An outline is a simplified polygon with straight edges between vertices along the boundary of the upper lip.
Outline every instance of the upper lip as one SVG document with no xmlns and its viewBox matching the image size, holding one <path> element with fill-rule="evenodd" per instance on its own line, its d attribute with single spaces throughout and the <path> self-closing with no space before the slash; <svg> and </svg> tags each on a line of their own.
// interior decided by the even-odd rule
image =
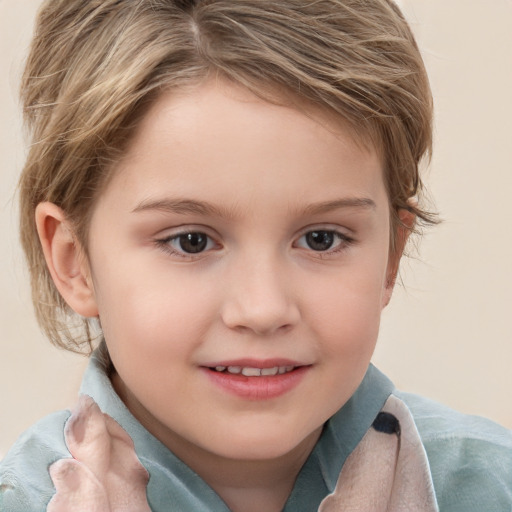
<svg viewBox="0 0 512 512">
<path fill-rule="evenodd" d="M 210 363 L 202 364 L 201 366 L 210 368 L 221 367 L 221 366 L 230 367 L 256 368 L 261 369 L 268 368 L 294 366 L 293 367 L 307 366 L 308 364 L 303 363 L 289 359 L 281 358 L 264 359 L 244 358 L 239 359 L 217 361 Z"/>
</svg>

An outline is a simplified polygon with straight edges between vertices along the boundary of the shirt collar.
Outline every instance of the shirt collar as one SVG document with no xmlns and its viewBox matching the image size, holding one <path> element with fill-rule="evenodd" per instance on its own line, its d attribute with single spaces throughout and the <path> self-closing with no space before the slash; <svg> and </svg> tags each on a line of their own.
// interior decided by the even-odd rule
<svg viewBox="0 0 512 512">
<path fill-rule="evenodd" d="M 370 364 L 363 380 L 356 391 L 345 405 L 327 422 L 322 435 L 314 450 L 318 459 L 325 482 L 329 492 L 333 492 L 345 461 L 362 439 L 370 427 L 386 401 L 395 388 L 392 382 L 374 366 Z"/>
<path fill-rule="evenodd" d="M 328 493 L 333 492 L 345 461 L 361 440 L 370 427 L 389 396 L 395 389 L 391 381 L 370 363 L 364 378 L 356 391 L 349 400 L 326 424 L 319 440 L 299 474 L 289 504 L 299 500 L 300 489 L 310 489 L 311 476 L 321 477 Z M 80 392 L 90 396 L 96 401 L 102 411 L 106 412 L 122 425 L 134 441 L 136 449 L 143 446 L 144 458 L 154 458 L 164 465 L 172 466 L 174 470 L 187 471 L 182 463 L 142 426 L 129 411 L 114 390 L 107 374 L 108 356 L 106 345 L 103 341 L 94 352 L 84 376 Z"/>
</svg>

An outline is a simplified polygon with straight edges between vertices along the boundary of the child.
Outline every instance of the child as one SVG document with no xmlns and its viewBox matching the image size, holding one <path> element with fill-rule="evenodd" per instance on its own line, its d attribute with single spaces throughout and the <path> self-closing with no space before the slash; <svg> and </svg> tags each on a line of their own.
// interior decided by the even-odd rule
<svg viewBox="0 0 512 512">
<path fill-rule="evenodd" d="M 389 303 L 405 242 L 417 223 L 432 223 L 435 217 L 422 207 L 418 164 L 430 150 L 432 106 L 427 77 L 416 44 L 398 9 L 390 0 L 229 0 L 49 0 L 42 6 L 21 92 L 33 141 L 21 181 L 21 233 L 31 273 L 36 313 L 51 341 L 73 350 L 92 347 L 97 330 L 101 339 L 92 354 L 75 411 L 57 413 L 41 421 L 21 437 L 0 465 L 0 510 L 5 511 L 288 511 L 503 511 L 512 509 L 512 435 L 489 421 L 461 415 L 421 398 L 399 392 L 370 362 L 377 337 L 381 310 Z"/>
</svg>

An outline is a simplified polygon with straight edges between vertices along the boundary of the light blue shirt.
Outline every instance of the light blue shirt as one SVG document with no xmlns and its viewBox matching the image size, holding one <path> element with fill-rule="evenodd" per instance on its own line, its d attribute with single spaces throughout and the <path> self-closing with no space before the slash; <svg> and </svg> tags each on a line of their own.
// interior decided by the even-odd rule
<svg viewBox="0 0 512 512">
<path fill-rule="evenodd" d="M 371 364 L 364 379 L 350 400 L 326 423 L 323 433 L 302 469 L 283 512 L 315 512 L 323 498 L 333 491 L 343 464 L 368 430 L 390 394 L 394 394 L 406 403 L 413 415 L 428 456 L 440 512 L 512 512 L 512 432 L 482 418 L 459 414 L 445 407 L 420 397 L 396 391 L 390 381 Z M 150 474 L 147 492 L 148 501 L 153 512 L 186 512 L 195 511 L 230 512 L 221 498 L 196 474 L 147 431 L 129 412 L 113 389 L 106 372 L 101 354 L 98 350 L 92 357 L 83 380 L 81 392 L 91 396 L 105 412 L 114 418 L 133 439 L 138 457 Z M 63 411 L 51 415 L 40 421 L 21 436 L 0 464 L 0 512 L 44 512 L 55 490 L 48 473 L 48 467 L 58 459 L 71 457 L 64 442 L 63 428 L 70 411 Z"/>
</svg>

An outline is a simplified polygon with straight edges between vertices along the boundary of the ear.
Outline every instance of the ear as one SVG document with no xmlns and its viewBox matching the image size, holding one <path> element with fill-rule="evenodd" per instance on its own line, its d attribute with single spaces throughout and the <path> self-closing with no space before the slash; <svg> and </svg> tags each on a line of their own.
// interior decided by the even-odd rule
<svg viewBox="0 0 512 512">
<path fill-rule="evenodd" d="M 385 287 L 383 297 L 382 308 L 386 307 L 390 302 L 398 273 L 400 261 L 404 251 L 406 243 L 414 225 L 416 217 L 412 212 L 404 209 L 399 209 L 398 214 L 400 222 L 396 229 L 394 244 L 394 246 L 390 251 L 388 263 Z"/>
<path fill-rule="evenodd" d="M 89 267 L 84 253 L 63 210 L 51 202 L 44 202 L 37 205 L 35 214 L 37 230 L 48 268 L 57 289 L 68 305 L 78 314 L 85 317 L 97 317 L 98 313 Z"/>
</svg>

